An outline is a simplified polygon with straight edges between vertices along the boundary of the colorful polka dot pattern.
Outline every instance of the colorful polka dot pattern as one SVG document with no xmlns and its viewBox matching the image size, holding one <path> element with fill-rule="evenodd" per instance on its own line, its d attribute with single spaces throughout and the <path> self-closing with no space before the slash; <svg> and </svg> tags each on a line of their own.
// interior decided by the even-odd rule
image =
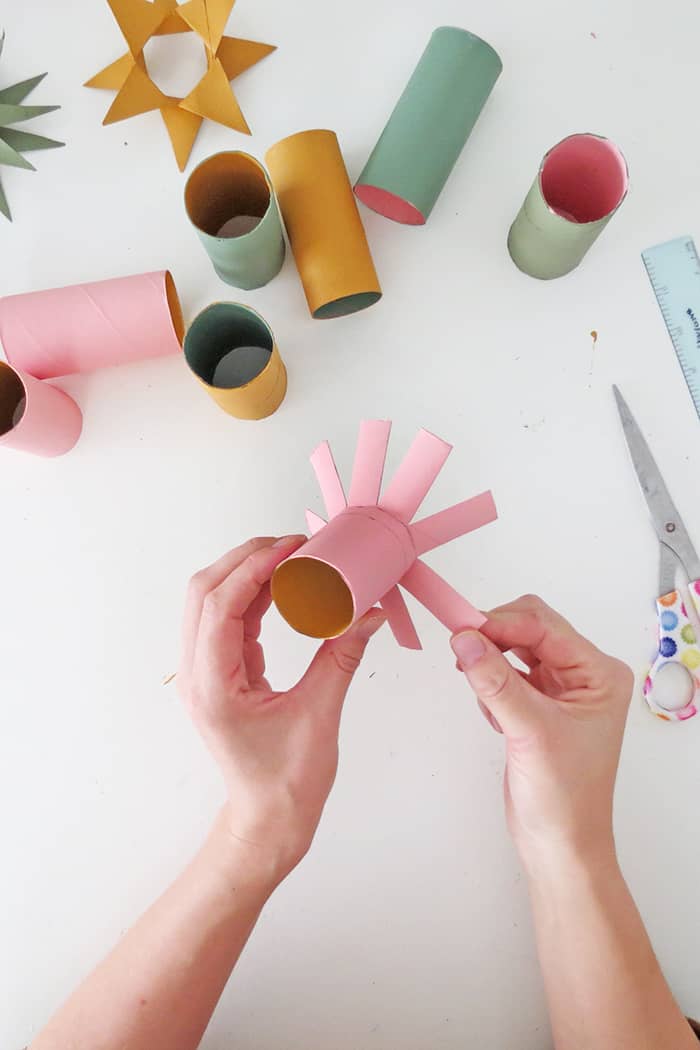
<svg viewBox="0 0 700 1050">
<path fill-rule="evenodd" d="M 694 716 L 698 712 L 693 700 L 700 690 L 700 649 L 694 625 L 690 620 L 680 592 L 675 590 L 657 599 L 657 607 L 659 622 L 659 638 L 657 658 L 646 679 L 644 686 L 644 695 L 652 711 L 661 719 L 667 721 L 684 721 Z M 689 671 L 695 684 L 694 694 L 687 706 L 677 711 L 670 711 L 660 707 L 653 699 L 653 685 L 656 674 L 668 662 L 679 663 Z M 700 615 L 700 580 L 691 582 L 690 591 L 695 605 Z"/>
</svg>

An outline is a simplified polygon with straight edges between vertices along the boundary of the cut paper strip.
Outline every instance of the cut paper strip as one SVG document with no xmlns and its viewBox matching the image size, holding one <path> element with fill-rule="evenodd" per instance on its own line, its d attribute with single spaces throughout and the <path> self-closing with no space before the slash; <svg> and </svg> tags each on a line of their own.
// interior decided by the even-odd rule
<svg viewBox="0 0 700 1050">
<path fill-rule="evenodd" d="M 355 186 L 355 193 L 368 207 L 399 223 L 418 225 L 425 224 L 502 70 L 501 59 L 489 44 L 463 29 L 443 25 L 436 29 L 382 133 Z"/>
<path fill-rule="evenodd" d="M 272 185 L 264 168 L 254 157 L 242 152 L 226 152 L 214 155 L 195 168 L 186 185 L 185 194 L 186 211 L 219 277 L 228 284 L 248 291 L 265 285 L 279 273 L 285 257 L 285 245 L 280 217 Z"/>
<path fill-rule="evenodd" d="M 550 279 L 562 276 L 575 269 L 625 199 L 628 191 L 629 175 L 625 158 L 617 146 L 602 136 L 586 133 L 569 136 L 557 144 L 545 155 L 536 178 L 509 232 L 508 249 L 516 266 L 531 277 Z"/>
<path fill-rule="evenodd" d="M 273 414 L 284 400 L 287 388 L 287 373 L 269 325 L 257 312 L 243 303 L 214 303 L 200 313 L 192 323 L 185 336 L 184 351 L 187 364 L 212 399 L 228 414 L 242 420 L 260 420 Z"/>
<path fill-rule="evenodd" d="M 405 522 L 411 521 L 434 483 L 452 449 L 450 445 L 426 430 L 420 430 L 380 502 L 380 506 Z"/>
<path fill-rule="evenodd" d="M 55 457 L 65 454 L 75 446 L 82 429 L 82 414 L 77 404 L 65 393 L 52 385 L 20 372 L 4 362 L 0 362 L 0 447 L 11 448 L 44 457 Z"/>
<path fill-rule="evenodd" d="M 324 442 L 315 449 L 310 458 L 311 463 L 316 475 L 329 518 L 333 518 L 342 512 L 346 506 L 346 498 L 336 465 L 328 442 Z"/>
<path fill-rule="evenodd" d="M 316 514 L 308 508 L 305 513 L 308 528 L 312 536 L 313 535 L 325 527 L 327 523 L 325 519 Z"/>
<path fill-rule="evenodd" d="M 0 166 L 4 165 L 34 171 L 34 167 L 22 154 L 28 151 L 58 148 L 64 146 L 62 142 L 22 130 L 13 129 L 10 125 L 20 123 L 59 109 L 59 106 L 27 106 L 22 104 L 24 100 L 45 78 L 45 73 L 11 85 L 0 90 Z M 8 220 L 12 221 L 12 215 L 6 197 L 0 182 L 0 211 Z M 4 32 L 0 37 L 0 55 L 2 54 L 5 37 Z"/>
<path fill-rule="evenodd" d="M 176 288 L 169 271 L 151 273 L 0 298 L 0 336 L 7 358 L 13 366 L 41 379 L 94 370 L 174 353 L 180 353 L 184 326 Z"/>
<path fill-rule="evenodd" d="M 485 623 L 487 618 L 441 577 L 421 561 L 417 561 L 401 581 L 402 585 L 444 625 L 453 633 L 469 628 L 478 629 Z"/>
<path fill-rule="evenodd" d="M 483 624 L 485 617 L 418 558 L 412 528 L 407 520 L 388 509 L 386 499 L 377 505 L 379 492 L 374 480 L 382 477 L 389 424 L 385 421 L 369 421 L 361 424 L 352 489 L 367 497 L 370 493 L 369 478 L 375 499 L 371 504 L 345 506 L 343 488 L 327 441 L 314 451 L 311 459 L 329 511 L 329 523 L 311 512 L 306 512 L 312 538 L 276 569 L 271 582 L 272 597 L 283 618 L 298 632 L 318 639 L 339 636 L 379 601 L 385 610 L 397 642 L 408 649 L 421 647 L 408 610 L 397 585 L 403 585 L 452 631 Z M 426 431 L 420 432 L 398 472 L 399 483 L 388 486 L 397 496 L 396 506 L 403 515 L 422 500 L 451 447 Z M 496 512 L 489 492 L 417 524 L 418 542 L 436 547 L 438 533 L 450 538 L 478 527 L 478 519 L 491 520 Z M 404 480 L 414 468 L 421 479 L 412 488 Z"/>
<path fill-rule="evenodd" d="M 352 506 L 370 506 L 378 504 L 386 456 L 391 429 L 391 422 L 380 420 L 361 421 L 348 502 Z"/>
<path fill-rule="evenodd" d="M 389 625 L 396 640 L 400 646 L 414 650 L 421 650 L 422 646 L 404 599 L 398 586 L 395 586 L 381 599 L 380 606 L 387 616 Z"/>
<path fill-rule="evenodd" d="M 194 0 L 178 5 L 177 0 L 107 0 L 129 48 L 128 52 L 86 82 L 86 87 L 118 91 L 104 121 L 108 124 L 155 110 L 160 110 L 180 170 L 184 170 L 203 120 L 208 119 L 245 134 L 252 133 L 230 86 L 231 81 L 275 50 L 274 46 L 247 40 L 223 36 L 235 0 Z M 183 99 L 166 96 L 151 79 L 144 55 L 144 47 L 152 37 L 194 31 L 200 38 L 206 54 L 207 71 Z"/>
<path fill-rule="evenodd" d="M 280 141 L 267 152 L 266 159 L 311 314 L 316 319 L 337 318 L 366 308 L 377 302 L 382 294 L 362 223 L 336 135 L 330 130 L 310 130 L 293 135 Z"/>
<path fill-rule="evenodd" d="M 498 515 L 492 493 L 487 491 L 450 508 L 444 510 L 413 524 L 410 531 L 419 556 L 446 544 L 459 537 L 484 526 L 497 519 Z"/>
</svg>

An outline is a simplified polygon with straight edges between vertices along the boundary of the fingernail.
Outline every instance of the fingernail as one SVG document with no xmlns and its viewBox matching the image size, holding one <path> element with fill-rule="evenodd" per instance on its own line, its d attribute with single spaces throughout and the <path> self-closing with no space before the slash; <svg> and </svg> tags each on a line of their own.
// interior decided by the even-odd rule
<svg viewBox="0 0 700 1050">
<path fill-rule="evenodd" d="M 306 537 L 301 535 L 288 535 L 276 540 L 272 547 L 275 548 L 283 548 L 298 545 L 305 541 Z"/>
<path fill-rule="evenodd" d="M 478 663 L 486 653 L 486 647 L 480 635 L 476 632 L 465 632 L 452 638 L 451 643 L 453 650 L 457 657 L 462 670 L 468 670 Z"/>
<path fill-rule="evenodd" d="M 387 620 L 386 614 L 379 612 L 368 616 L 356 626 L 357 636 L 363 640 L 369 640 Z"/>
</svg>

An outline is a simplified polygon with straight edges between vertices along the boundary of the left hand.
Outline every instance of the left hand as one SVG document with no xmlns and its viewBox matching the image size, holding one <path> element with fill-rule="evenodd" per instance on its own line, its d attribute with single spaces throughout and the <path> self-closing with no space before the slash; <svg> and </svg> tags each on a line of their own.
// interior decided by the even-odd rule
<svg viewBox="0 0 700 1050">
<path fill-rule="evenodd" d="M 265 676 L 265 658 L 259 639 L 263 617 L 271 605 L 269 581 L 275 568 L 306 541 L 304 536 L 290 536 L 276 541 L 270 537 L 251 540 L 192 577 L 186 603 L 181 663 L 178 675 L 179 688 L 196 725 L 223 774 L 229 797 L 226 819 L 229 832 L 237 842 L 247 844 L 260 861 L 273 885 L 282 880 L 308 851 L 337 772 L 339 723 L 346 693 L 370 638 L 386 620 L 381 610 L 371 610 L 341 638 L 323 643 L 300 682 L 287 692 L 273 692 Z"/>
</svg>

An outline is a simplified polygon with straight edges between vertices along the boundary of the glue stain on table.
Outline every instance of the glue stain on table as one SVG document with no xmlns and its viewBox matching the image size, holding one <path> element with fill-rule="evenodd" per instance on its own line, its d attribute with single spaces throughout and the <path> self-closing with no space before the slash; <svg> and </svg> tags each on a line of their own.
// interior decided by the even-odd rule
<svg viewBox="0 0 700 1050">
<path fill-rule="evenodd" d="M 591 350 L 591 361 L 589 373 L 589 380 L 592 380 L 595 361 L 595 352 L 598 339 L 598 331 L 594 329 L 590 331 L 592 343 Z M 589 390 L 591 386 L 591 382 L 589 382 Z"/>
</svg>

